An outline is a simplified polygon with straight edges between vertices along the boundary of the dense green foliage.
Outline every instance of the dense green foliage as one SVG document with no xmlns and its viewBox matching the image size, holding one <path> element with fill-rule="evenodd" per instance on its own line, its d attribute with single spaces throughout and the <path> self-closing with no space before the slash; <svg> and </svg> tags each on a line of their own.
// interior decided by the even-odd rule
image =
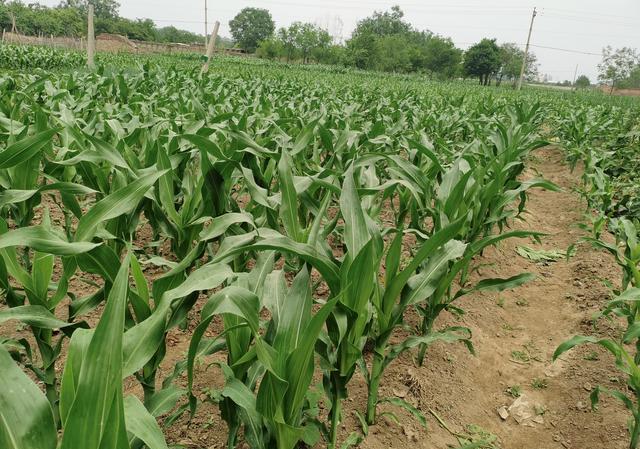
<svg viewBox="0 0 640 449">
<path fill-rule="evenodd" d="M 598 77 L 599 81 L 609 84 L 612 88 L 618 87 L 631 79 L 632 75 L 637 76 L 636 72 L 640 66 L 640 55 L 635 48 L 626 47 L 614 49 L 610 46 L 603 48 L 602 60 L 598 67 Z"/>
<path fill-rule="evenodd" d="M 55 7 L 50 8 L 36 3 L 25 4 L 20 0 L 0 0 L 0 27 L 10 32 L 13 28 L 13 17 L 18 32 L 27 35 L 82 37 L 86 36 L 87 30 L 86 1 L 68 0 Z M 194 43 L 204 43 L 204 37 L 194 33 L 182 30 L 178 30 L 173 27 L 157 28 L 151 19 L 140 19 L 132 20 L 118 16 L 118 3 L 112 0 L 98 0 L 93 3 L 96 11 L 95 28 L 97 34 L 104 33 L 118 34 L 126 36 L 132 39 L 161 42 Z"/>
<path fill-rule="evenodd" d="M 229 22 L 229 26 L 231 34 L 236 44 L 241 48 L 249 52 L 254 52 L 260 43 L 273 35 L 275 28 L 275 24 L 268 10 L 257 8 L 244 8 Z"/>
<path fill-rule="evenodd" d="M 575 82 L 575 86 L 579 88 L 586 88 L 590 86 L 591 85 L 591 81 L 588 76 L 584 75 L 580 75 L 576 80 Z"/>
<path fill-rule="evenodd" d="M 538 237 L 535 232 L 509 231 L 507 226 L 525 211 L 528 189 L 557 187 L 540 178 L 523 179 L 528 155 L 544 144 L 543 124 L 557 126 L 567 147 L 589 148 L 574 140 L 568 119 L 572 110 L 624 118 L 627 109 L 597 94 L 487 89 L 464 83 L 434 83 L 415 75 L 396 76 L 324 66 L 288 65 L 247 58 L 213 58 L 211 72 L 201 76 L 198 61 L 176 55 L 145 59 L 108 55 L 96 70 L 11 72 L 0 75 L 0 287 L 3 291 L 0 321 L 18 320 L 28 326 L 29 339 L 0 336 L 0 380 L 17 388 L 0 389 L 0 442 L 35 449 L 167 448 L 157 419 L 170 426 L 185 410 L 196 412 L 204 396 L 217 404 L 226 423 L 229 449 L 243 440 L 252 448 L 294 449 L 301 442 L 335 448 L 352 379 L 358 372 L 367 383 L 367 405 L 360 410 L 363 423 L 376 423 L 381 402 L 402 407 L 424 423 L 423 411 L 397 398 L 380 397 L 385 371 L 400 355 L 412 354 L 422 364 L 434 344 L 461 343 L 473 350 L 469 328 L 445 325 L 439 318 L 443 311 L 462 313 L 457 300 L 472 291 L 512 289 L 532 278 L 527 272 L 507 279 L 470 278 L 484 249 L 510 237 Z M 164 370 L 167 335 L 179 325 L 192 335 L 186 357 Z M 195 387 L 203 362 L 220 377 L 204 391 Z M 123 379 L 140 384 L 141 399 L 123 391 Z M 23 371 L 28 370 L 46 392 L 42 392 Z"/>
<path fill-rule="evenodd" d="M 478 77 L 481 85 L 488 85 L 490 82 L 490 78 L 493 74 L 497 73 L 501 66 L 501 50 L 498 46 L 495 39 L 484 39 L 471 47 L 465 52 L 464 61 L 464 71 L 466 75 L 471 76 Z"/>
<path fill-rule="evenodd" d="M 57 69 L 65 69 L 81 67 L 86 64 L 86 55 L 80 52 L 56 49 L 47 47 L 32 47 L 17 45 L 0 45 L 0 68 L 15 70 L 27 70 L 37 68 L 50 70 Z"/>
</svg>

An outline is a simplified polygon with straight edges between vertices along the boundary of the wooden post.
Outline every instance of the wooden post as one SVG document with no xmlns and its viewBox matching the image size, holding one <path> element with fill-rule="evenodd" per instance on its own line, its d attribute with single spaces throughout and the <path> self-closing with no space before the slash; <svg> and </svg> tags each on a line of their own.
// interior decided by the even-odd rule
<svg viewBox="0 0 640 449">
<path fill-rule="evenodd" d="M 88 7 L 88 25 L 87 48 L 87 63 L 88 67 L 92 69 L 95 68 L 94 56 L 95 50 L 95 43 L 94 20 L 94 6 L 90 4 Z"/>
<path fill-rule="evenodd" d="M 219 29 L 219 25 L 220 25 L 219 21 L 215 21 L 214 28 L 211 37 L 208 44 L 206 56 L 206 60 L 202 68 L 201 73 L 207 73 L 209 66 L 209 62 L 213 55 L 217 38 L 217 34 Z"/>
<path fill-rule="evenodd" d="M 3 27 L 2 36 L 2 42 L 4 45 L 5 39 L 5 30 Z"/>
<path fill-rule="evenodd" d="M 204 10 L 205 14 L 204 18 L 205 24 L 205 49 L 208 48 L 208 13 L 207 0 L 205 0 Z"/>
</svg>

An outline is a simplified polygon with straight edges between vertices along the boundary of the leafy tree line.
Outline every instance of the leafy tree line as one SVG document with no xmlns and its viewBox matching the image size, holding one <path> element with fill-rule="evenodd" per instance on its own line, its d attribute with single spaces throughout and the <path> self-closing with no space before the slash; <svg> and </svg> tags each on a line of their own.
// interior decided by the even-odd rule
<svg viewBox="0 0 640 449">
<path fill-rule="evenodd" d="M 420 72 L 439 79 L 449 79 L 457 77 L 477 77 L 481 84 L 488 84 L 495 79 L 497 84 L 507 81 L 514 82 L 519 75 L 524 53 L 516 44 L 507 43 L 500 46 L 494 40 L 484 39 L 466 51 L 457 48 L 451 39 L 426 31 L 418 30 L 404 20 L 403 11 L 395 5 L 390 11 L 376 12 L 358 23 L 350 38 L 343 44 L 336 43 L 326 30 L 311 23 L 294 22 L 289 26 L 277 30 L 268 10 L 256 8 L 245 8 L 229 23 L 232 36 L 237 45 L 249 52 L 255 51 L 259 57 L 307 63 L 311 61 L 328 64 L 335 64 L 363 69 L 405 73 Z M 526 70 L 527 77 L 534 77 L 537 73 L 537 59 L 530 52 Z"/>
<path fill-rule="evenodd" d="M 86 36 L 87 28 L 87 9 L 89 4 L 94 4 L 96 34 L 107 33 L 124 35 L 132 39 L 159 42 L 192 43 L 204 43 L 204 37 L 195 33 L 178 29 L 172 26 L 157 28 L 151 19 L 139 19 L 133 20 L 119 17 L 119 3 L 114 0 L 62 0 L 57 7 L 48 7 L 35 3 L 26 4 L 19 0 L 0 0 L 0 28 L 11 31 L 15 28 L 20 34 L 31 35 L 78 37 Z"/>
<path fill-rule="evenodd" d="M 615 88 L 640 88 L 640 55 L 636 49 L 628 47 L 614 49 L 609 45 L 602 50 L 603 56 L 602 60 L 598 67 L 598 80 L 611 86 L 611 92 Z"/>
</svg>

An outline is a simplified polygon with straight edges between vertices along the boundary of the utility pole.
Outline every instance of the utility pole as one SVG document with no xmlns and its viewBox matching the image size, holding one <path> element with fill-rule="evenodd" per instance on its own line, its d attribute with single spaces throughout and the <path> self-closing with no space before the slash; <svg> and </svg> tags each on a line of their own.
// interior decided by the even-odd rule
<svg viewBox="0 0 640 449">
<path fill-rule="evenodd" d="M 94 6 L 91 4 L 89 4 L 88 9 L 88 25 L 87 48 L 87 64 L 89 68 L 93 69 L 95 66 L 94 60 L 95 46 L 94 18 Z"/>
<path fill-rule="evenodd" d="M 524 56 L 522 65 L 520 75 L 517 86 L 517 90 L 521 90 L 522 85 L 525 72 L 526 68 L 530 42 L 534 20 L 537 14 L 536 8 L 534 7 L 531 20 Z"/>
<path fill-rule="evenodd" d="M 208 15 L 207 0 L 204 0 L 205 8 L 204 22 L 205 26 L 205 50 L 208 46 Z"/>
<path fill-rule="evenodd" d="M 578 64 L 576 64 L 576 67 L 574 73 L 573 81 L 572 86 L 575 91 L 576 88 L 576 83 L 578 67 Z"/>
</svg>

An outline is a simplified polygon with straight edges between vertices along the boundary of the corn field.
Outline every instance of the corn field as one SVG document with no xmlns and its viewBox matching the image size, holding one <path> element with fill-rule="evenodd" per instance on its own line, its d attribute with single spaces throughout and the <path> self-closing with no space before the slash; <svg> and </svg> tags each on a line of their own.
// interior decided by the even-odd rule
<svg viewBox="0 0 640 449">
<path fill-rule="evenodd" d="M 193 387 L 205 368 L 218 374 L 210 395 L 226 425 L 226 446 L 251 448 L 346 447 L 360 443 L 366 428 L 381 420 L 381 407 L 403 410 L 424 425 L 426 412 L 401 398 L 380 395 L 387 368 L 400 357 L 411 357 L 420 365 L 430 363 L 430 346 L 461 343 L 474 353 L 471 331 L 464 326 L 443 326 L 439 318 L 444 311 L 462 315 L 458 299 L 477 291 L 514 289 L 534 278 L 527 272 L 505 279 L 472 276 L 484 250 L 510 238 L 541 238 L 540 232 L 511 230 L 511 223 L 523 218 L 530 189 L 560 190 L 543 178 L 521 180 L 530 154 L 555 139 L 563 144 L 569 163 L 585 165 L 582 191 L 595 215 L 591 242 L 615 253 L 624 272 L 624 288 L 602 313 L 627 316 L 629 327 L 620 341 L 596 341 L 614 353 L 629 377 L 630 391 L 640 395 L 640 353 L 628 354 L 628 342 L 638 347 L 637 301 L 640 297 L 637 181 L 638 111 L 618 102 L 560 93 L 496 91 L 460 84 L 427 84 L 418 76 L 383 75 L 324 67 L 299 67 L 222 57 L 202 76 L 197 58 L 105 56 L 95 71 L 82 70 L 71 55 L 59 56 L 53 49 L 0 49 L 10 71 L 0 74 L 0 372 L 0 447 L 15 449 L 168 448 L 163 429 L 202 406 L 202 394 Z M 354 376 L 365 378 L 367 400 L 357 415 L 362 425 L 343 434 L 344 408 Z M 190 333 L 190 343 L 179 359 L 168 358 L 168 337 L 177 327 Z M 613 393 L 625 402 L 639 421 L 638 398 Z M 604 227 L 616 231 L 618 246 L 599 240 Z M 558 350 L 563 351 L 593 337 L 576 337 Z M 636 448 L 640 426 L 632 426 L 632 448 Z M 14 338 L 17 323 L 29 333 L 23 338 Z M 36 71 L 23 70 L 35 61 Z"/>
</svg>

